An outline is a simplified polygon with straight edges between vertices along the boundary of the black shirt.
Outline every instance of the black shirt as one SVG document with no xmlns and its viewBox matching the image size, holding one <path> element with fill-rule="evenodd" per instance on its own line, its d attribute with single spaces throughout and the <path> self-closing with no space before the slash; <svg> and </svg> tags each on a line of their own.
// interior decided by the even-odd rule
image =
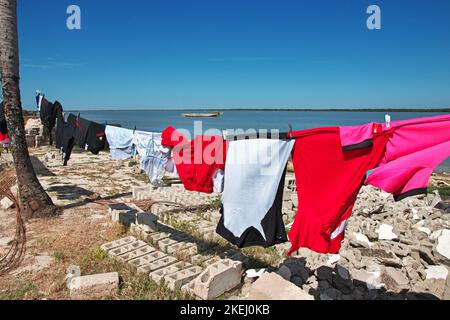
<svg viewBox="0 0 450 320">
<path fill-rule="evenodd" d="M 48 129 L 52 130 L 55 126 L 58 113 L 58 108 L 56 108 L 54 104 L 50 102 L 44 97 L 43 98 L 41 103 L 40 114 L 40 118 L 43 125 L 45 127 Z"/>
</svg>

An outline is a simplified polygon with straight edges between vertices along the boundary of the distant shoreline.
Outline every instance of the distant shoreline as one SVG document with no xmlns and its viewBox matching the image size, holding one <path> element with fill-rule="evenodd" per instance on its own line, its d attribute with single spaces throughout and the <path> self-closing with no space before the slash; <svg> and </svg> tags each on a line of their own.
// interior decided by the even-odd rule
<svg viewBox="0 0 450 320">
<path fill-rule="evenodd" d="M 257 111 L 280 112 L 436 112 L 441 113 L 450 112 L 450 108 L 433 108 L 429 109 L 423 108 L 418 109 L 402 108 L 384 108 L 378 109 L 368 108 L 352 109 L 348 108 L 342 109 L 310 109 L 312 108 L 298 109 L 292 108 L 288 109 L 266 108 L 240 108 L 218 109 L 210 109 L 193 108 L 189 109 L 89 109 L 77 110 L 73 109 L 64 111 L 69 112 L 90 112 L 94 111 L 96 112 L 100 111 L 102 112 L 133 111 L 177 111 L 181 112 L 190 111 L 206 111 L 208 112 L 219 111 L 223 112 L 228 111 Z"/>
</svg>

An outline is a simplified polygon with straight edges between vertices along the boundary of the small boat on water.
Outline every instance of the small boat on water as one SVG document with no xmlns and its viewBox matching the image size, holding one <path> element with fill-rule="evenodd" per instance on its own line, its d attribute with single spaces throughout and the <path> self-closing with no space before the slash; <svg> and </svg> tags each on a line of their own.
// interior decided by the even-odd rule
<svg viewBox="0 0 450 320">
<path fill-rule="evenodd" d="M 224 114 L 221 112 L 214 112 L 212 113 L 185 113 L 181 115 L 182 117 L 199 118 L 205 117 L 209 118 L 214 117 L 218 117 Z"/>
</svg>

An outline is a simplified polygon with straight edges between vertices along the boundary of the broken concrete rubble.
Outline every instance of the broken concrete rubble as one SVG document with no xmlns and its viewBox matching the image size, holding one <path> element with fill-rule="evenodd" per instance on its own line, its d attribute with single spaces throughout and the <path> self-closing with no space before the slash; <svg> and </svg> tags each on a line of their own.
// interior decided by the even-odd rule
<svg viewBox="0 0 450 320">
<path fill-rule="evenodd" d="M 78 300 L 94 299 L 98 299 L 111 296 L 115 293 L 118 288 L 119 282 L 119 276 L 117 272 L 113 272 L 111 273 L 99 274 L 93 275 L 74 277 L 70 281 L 69 285 L 70 295 L 71 299 Z"/>
<path fill-rule="evenodd" d="M 249 294 L 248 299 L 251 300 L 313 300 L 314 297 L 300 288 L 296 286 L 290 282 L 284 279 L 276 273 L 271 273 L 265 272 L 261 277 L 252 284 L 249 290 Z"/>
<path fill-rule="evenodd" d="M 197 296 L 204 300 L 214 299 L 220 296 L 224 293 L 236 287 L 241 283 L 242 269 L 242 263 L 226 259 L 225 260 L 221 260 L 207 267 L 197 278 L 193 280 L 191 287 L 196 296 Z"/>
</svg>

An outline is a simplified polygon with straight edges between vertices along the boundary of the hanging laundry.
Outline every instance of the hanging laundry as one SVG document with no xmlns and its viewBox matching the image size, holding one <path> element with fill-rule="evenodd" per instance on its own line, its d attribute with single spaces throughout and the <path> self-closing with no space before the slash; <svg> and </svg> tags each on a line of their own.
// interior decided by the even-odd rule
<svg viewBox="0 0 450 320">
<path fill-rule="evenodd" d="M 105 125 L 99 124 L 89 120 L 79 117 L 77 120 L 76 125 L 77 129 L 75 130 L 74 137 L 74 141 L 81 149 L 92 152 L 93 154 L 97 154 L 104 149 L 106 142 Z"/>
<path fill-rule="evenodd" d="M 2 144 L 5 148 L 9 147 L 10 141 L 8 133 L 7 124 L 4 112 L 4 104 L 2 101 L 0 104 L 0 144 Z"/>
<path fill-rule="evenodd" d="M 106 125 L 105 132 L 106 136 L 109 146 L 111 155 L 113 160 L 124 160 L 128 159 L 134 155 L 135 149 L 133 144 L 133 140 L 134 134 L 133 130 L 112 126 Z"/>
<path fill-rule="evenodd" d="M 393 129 L 393 133 L 386 145 L 386 151 L 378 167 L 369 172 L 367 180 L 364 182 L 368 185 L 372 185 L 393 194 L 396 200 L 400 200 L 406 197 L 419 194 L 426 194 L 429 181 L 431 175 L 437 166 L 450 157 L 450 115 L 439 116 L 392 122 L 390 126 Z M 382 126 L 386 130 L 387 126 Z"/>
<path fill-rule="evenodd" d="M 301 131 L 294 133 L 296 140 L 293 159 L 299 200 L 299 210 L 289 235 L 292 244 L 291 253 L 301 247 L 306 247 L 321 253 L 338 253 L 345 234 L 345 228 L 361 185 L 372 185 L 394 194 L 396 201 L 420 193 L 425 193 L 431 173 L 441 163 L 450 156 L 450 115 L 424 118 L 393 122 L 389 125 L 372 123 L 354 127 L 326 128 Z"/>
<path fill-rule="evenodd" d="M 63 107 L 59 101 L 55 101 L 54 106 L 56 108 L 59 110 L 57 114 L 56 125 L 55 146 L 59 151 L 62 147 L 63 142 L 63 133 L 64 127 L 66 123 L 65 123 L 63 111 Z"/>
<path fill-rule="evenodd" d="M 39 94 L 36 98 L 38 104 L 38 108 L 40 115 L 40 119 L 45 131 L 44 135 L 48 136 L 50 145 L 53 145 L 53 141 L 52 132 L 56 124 L 56 120 L 58 116 L 59 109 L 55 107 L 53 103 L 49 102 L 45 97 Z"/>
<path fill-rule="evenodd" d="M 205 136 L 199 135 L 195 136 L 193 140 L 189 141 L 183 134 L 172 127 L 167 127 L 162 134 L 162 145 L 168 147 L 172 148 L 172 156 L 177 169 L 178 174 L 186 190 L 208 193 L 212 193 L 214 188 L 213 180 L 213 176 L 217 169 L 224 169 L 225 165 L 226 151 L 227 143 L 223 141 L 223 136 Z"/>
<path fill-rule="evenodd" d="M 367 171 L 377 166 L 383 156 L 386 144 L 392 131 L 383 131 L 380 125 L 373 124 L 371 127 L 372 137 L 366 138 L 357 142 L 368 141 L 358 147 L 354 147 L 349 150 L 343 150 L 341 142 L 340 131 L 339 127 L 313 129 L 295 132 L 291 135 L 296 139 L 293 154 L 293 160 L 299 203 L 298 212 L 289 234 L 289 238 L 292 244 L 290 253 L 296 251 L 301 247 L 305 247 L 320 253 L 337 253 L 341 246 L 341 242 L 344 238 L 347 221 L 350 216 L 359 191 L 363 183 Z"/>
<path fill-rule="evenodd" d="M 77 118 L 74 114 L 69 114 L 67 122 L 61 123 L 62 128 L 56 131 L 61 133 L 61 137 L 56 138 L 61 141 L 60 150 L 65 154 L 64 161 L 64 165 L 65 167 L 70 159 L 73 148 L 75 144 L 75 137 L 74 137 L 76 129 Z"/>
<path fill-rule="evenodd" d="M 230 142 L 227 157 L 227 161 L 225 169 L 224 190 L 222 197 L 223 207 L 221 211 L 222 216 L 216 231 L 220 235 L 232 243 L 240 247 L 257 246 L 269 247 L 287 241 L 286 233 L 282 217 L 282 203 L 286 166 L 295 141 L 286 141 L 275 139 L 253 139 L 251 140 L 240 140 Z"/>
<path fill-rule="evenodd" d="M 142 170 L 148 175 L 151 184 L 158 187 L 167 185 L 162 180 L 166 171 L 165 168 L 170 156 L 170 149 L 161 145 L 162 142 L 161 133 L 152 133 L 140 131 L 136 131 L 133 138 L 133 142 L 141 159 L 140 165 Z"/>
</svg>

